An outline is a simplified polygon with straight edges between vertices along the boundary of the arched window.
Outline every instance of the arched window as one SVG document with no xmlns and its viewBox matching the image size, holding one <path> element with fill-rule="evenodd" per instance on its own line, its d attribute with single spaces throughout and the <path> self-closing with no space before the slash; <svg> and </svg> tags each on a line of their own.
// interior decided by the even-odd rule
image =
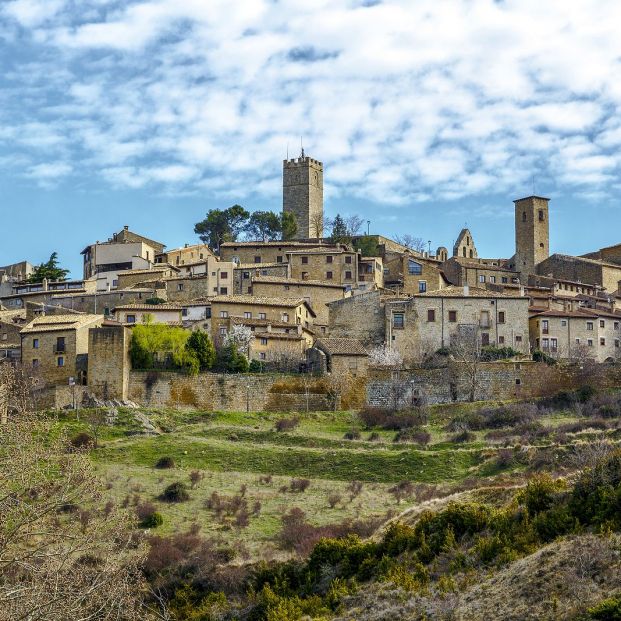
<svg viewBox="0 0 621 621">
<path fill-rule="evenodd" d="M 466 249 L 467 248 L 463 247 L 463 256 L 465 259 L 466 255 Z"/>
<path fill-rule="evenodd" d="M 525 222 L 527 221 L 527 215 L 525 211 L 524 211 L 522 215 L 522 221 Z"/>
<path fill-rule="evenodd" d="M 539 221 L 544 221 L 544 212 L 543 210 L 539 210 L 538 215 Z"/>
<path fill-rule="evenodd" d="M 473 258 L 473 252 L 472 248 L 469 252 L 470 259 L 471 258 Z"/>
</svg>

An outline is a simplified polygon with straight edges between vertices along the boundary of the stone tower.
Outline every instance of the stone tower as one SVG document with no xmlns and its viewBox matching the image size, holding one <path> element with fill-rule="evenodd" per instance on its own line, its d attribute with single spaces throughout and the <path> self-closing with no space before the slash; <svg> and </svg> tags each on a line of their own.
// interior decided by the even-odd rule
<svg viewBox="0 0 621 621">
<path fill-rule="evenodd" d="M 303 149 L 301 156 L 296 159 L 283 160 L 283 211 L 293 213 L 296 219 L 298 227 L 296 239 L 319 238 L 323 236 L 323 163 L 304 155 Z"/>
<path fill-rule="evenodd" d="M 515 270 L 520 273 L 522 282 L 525 282 L 530 274 L 536 274 L 536 265 L 549 257 L 549 211 L 548 207 L 549 199 L 537 195 L 515 200 L 515 227 L 516 241 Z"/>
</svg>

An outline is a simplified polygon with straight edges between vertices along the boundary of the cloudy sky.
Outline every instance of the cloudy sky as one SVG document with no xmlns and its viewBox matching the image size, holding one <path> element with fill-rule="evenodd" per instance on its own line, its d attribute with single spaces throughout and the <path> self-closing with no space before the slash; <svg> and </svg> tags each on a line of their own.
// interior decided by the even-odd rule
<svg viewBox="0 0 621 621">
<path fill-rule="evenodd" d="M 324 162 L 327 213 L 360 214 L 378 234 L 410 233 L 449 247 L 466 221 L 483 256 L 509 256 L 513 253 L 512 200 L 534 192 L 551 197 L 552 251 L 580 253 L 621 240 L 621 114 L 621 3 L 599 0 L 176 0 L 2 0 L 0 10 L 0 265 L 26 258 L 37 263 L 57 249 L 64 263 L 80 276 L 80 249 L 126 225 L 171 247 L 194 241 L 193 225 L 210 208 L 240 203 L 250 209 L 281 209 L 281 159 L 298 154 L 302 135 L 307 153 Z"/>
</svg>

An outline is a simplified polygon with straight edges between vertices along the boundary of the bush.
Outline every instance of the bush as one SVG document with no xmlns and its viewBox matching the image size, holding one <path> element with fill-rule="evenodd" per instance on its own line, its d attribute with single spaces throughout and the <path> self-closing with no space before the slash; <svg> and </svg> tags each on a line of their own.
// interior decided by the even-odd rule
<svg viewBox="0 0 621 621">
<path fill-rule="evenodd" d="M 70 446 L 74 449 L 81 449 L 96 448 L 97 445 L 94 437 L 88 433 L 84 432 L 80 432 L 71 438 L 70 442 Z"/>
<path fill-rule="evenodd" d="M 276 431 L 281 432 L 290 431 L 298 427 L 300 423 L 298 416 L 293 418 L 283 418 L 276 421 L 275 426 Z"/>
<path fill-rule="evenodd" d="M 428 417 L 427 411 L 423 408 L 416 408 L 408 412 L 400 413 L 393 412 L 389 410 L 378 408 L 366 407 L 357 414 L 364 425 L 366 429 L 381 428 L 388 430 L 398 430 L 420 426 L 427 423 Z"/>
<path fill-rule="evenodd" d="M 141 528 L 155 528 L 163 524 L 163 516 L 157 511 L 155 506 L 151 503 L 146 502 L 136 507 L 136 511 Z"/>
<path fill-rule="evenodd" d="M 492 361 L 506 359 L 514 357 L 520 355 L 520 352 L 516 351 L 511 347 L 505 347 L 485 346 L 481 348 L 481 361 Z"/>
<path fill-rule="evenodd" d="M 215 348 L 208 334 L 201 330 L 196 330 L 191 333 L 186 343 L 186 349 L 195 357 L 199 364 L 200 370 L 207 370 L 212 368 L 216 359 L 216 353 Z"/>
<path fill-rule="evenodd" d="M 594 387 L 589 385 L 586 385 L 581 387 L 576 391 L 576 395 L 577 399 L 580 403 L 586 403 L 594 397 L 597 391 Z"/>
<path fill-rule="evenodd" d="M 413 484 L 409 481 L 402 481 L 387 490 L 392 494 L 397 502 L 397 504 L 400 504 L 401 500 L 409 498 L 413 496 L 415 489 Z"/>
<path fill-rule="evenodd" d="M 418 429 L 412 429 L 404 429 L 400 431 L 395 435 L 394 442 L 409 442 L 418 444 L 424 446 L 430 442 L 431 438 L 431 433 Z"/>
<path fill-rule="evenodd" d="M 454 443 L 465 443 L 474 441 L 476 439 L 476 435 L 469 431 L 465 430 L 458 433 L 449 440 Z"/>
<path fill-rule="evenodd" d="M 179 481 L 171 484 L 165 488 L 165 489 L 159 497 L 160 500 L 171 503 L 183 502 L 189 500 L 190 496 L 186 484 Z"/>
<path fill-rule="evenodd" d="M 339 493 L 333 493 L 329 495 L 327 499 L 329 507 L 332 509 L 338 504 L 342 501 L 342 497 Z"/>
<path fill-rule="evenodd" d="M 289 488 L 291 492 L 303 493 L 307 490 L 311 483 L 310 479 L 292 479 Z"/>
<path fill-rule="evenodd" d="M 621 596 L 618 596 L 607 599 L 601 602 L 588 610 L 588 619 L 596 621 L 621 621 Z"/>
<path fill-rule="evenodd" d="M 348 431 L 344 434 L 344 439 L 349 440 L 360 440 L 361 436 L 360 432 L 357 430 L 353 429 Z"/>
<path fill-rule="evenodd" d="M 368 441 L 374 442 L 376 441 L 380 441 L 381 439 L 381 437 L 379 433 L 377 432 L 372 432 L 368 437 Z"/>
<path fill-rule="evenodd" d="M 170 469 L 175 468 L 175 462 L 173 458 L 169 456 L 161 456 L 155 464 L 155 468 L 162 469 Z"/>
</svg>

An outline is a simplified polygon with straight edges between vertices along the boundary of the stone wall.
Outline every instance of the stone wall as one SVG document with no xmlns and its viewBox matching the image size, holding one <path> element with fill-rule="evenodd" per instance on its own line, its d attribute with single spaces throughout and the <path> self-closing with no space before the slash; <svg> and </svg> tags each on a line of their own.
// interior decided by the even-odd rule
<svg viewBox="0 0 621 621">
<path fill-rule="evenodd" d="M 329 333 L 330 337 L 354 338 L 359 340 L 366 346 L 381 345 L 385 340 L 385 328 L 384 311 L 380 291 L 373 291 L 329 303 Z"/>
<path fill-rule="evenodd" d="M 107 326 L 99 328 L 91 329 L 89 333 L 89 388 L 91 393 L 101 399 L 108 399 L 113 398 L 125 400 L 128 394 L 129 366 L 128 354 L 130 338 L 130 332 L 127 328 L 120 326 Z"/>
<path fill-rule="evenodd" d="M 205 373 L 195 376 L 189 376 L 168 372 L 138 372 L 132 371 L 129 376 L 129 399 L 144 406 L 150 407 L 193 408 L 214 411 L 304 411 L 329 411 L 335 408 L 334 398 L 331 396 L 329 383 L 324 378 L 299 378 L 294 376 L 262 374 L 229 375 L 225 374 Z"/>
</svg>

